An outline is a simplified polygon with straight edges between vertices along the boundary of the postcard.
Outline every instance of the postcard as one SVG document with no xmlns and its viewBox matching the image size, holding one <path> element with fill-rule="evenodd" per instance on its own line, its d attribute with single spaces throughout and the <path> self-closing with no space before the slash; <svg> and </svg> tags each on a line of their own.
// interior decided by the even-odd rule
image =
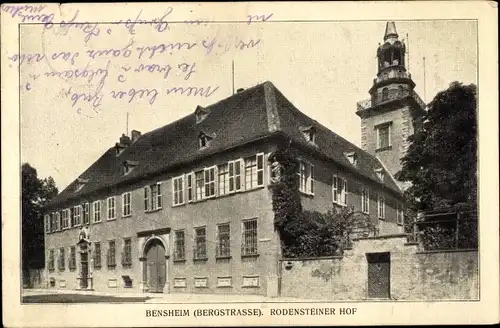
<svg viewBox="0 0 500 328">
<path fill-rule="evenodd" d="M 362 325 L 498 323 L 499 319 L 498 196 L 498 101 L 497 4 L 493 2 L 367 2 L 292 2 L 188 3 L 2 4 L 2 227 L 3 317 L 6 327 L 83 327 L 321 325 Z"/>
</svg>

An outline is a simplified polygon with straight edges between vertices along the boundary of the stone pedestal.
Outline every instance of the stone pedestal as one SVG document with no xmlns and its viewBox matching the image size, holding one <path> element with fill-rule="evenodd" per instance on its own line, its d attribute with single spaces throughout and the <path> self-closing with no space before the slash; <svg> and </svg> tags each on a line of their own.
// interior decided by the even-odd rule
<svg viewBox="0 0 500 328">
<path fill-rule="evenodd" d="M 163 293 L 165 294 L 169 294 L 170 292 L 170 286 L 168 282 L 166 282 L 164 287 L 163 289 Z"/>
<path fill-rule="evenodd" d="M 278 297 L 279 295 L 279 287 L 278 289 L 279 283 L 279 277 L 276 275 L 270 275 L 268 276 L 267 277 L 267 296 L 270 297 Z"/>
</svg>

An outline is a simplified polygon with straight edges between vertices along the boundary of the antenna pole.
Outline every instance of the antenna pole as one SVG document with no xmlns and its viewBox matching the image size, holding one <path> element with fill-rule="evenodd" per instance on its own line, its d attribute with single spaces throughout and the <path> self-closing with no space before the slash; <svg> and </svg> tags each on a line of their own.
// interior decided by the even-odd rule
<svg viewBox="0 0 500 328">
<path fill-rule="evenodd" d="M 231 72 L 232 78 L 232 93 L 234 96 L 235 92 L 234 76 L 234 60 L 232 60 L 232 74 Z"/>
<path fill-rule="evenodd" d="M 129 134 L 128 132 L 129 128 L 128 130 L 129 122 L 129 112 L 127 112 L 126 115 L 126 133 L 127 137 Z"/>
<path fill-rule="evenodd" d="M 426 100 L 426 66 L 425 55 L 423 58 L 423 74 L 424 86 L 423 84 L 424 90 L 424 103 Z"/>
<path fill-rule="evenodd" d="M 410 59 L 409 44 L 409 37 L 407 32 L 406 36 L 407 42 L 407 55 L 408 53 L 407 57 L 408 67 L 408 71 L 410 71 Z"/>
</svg>

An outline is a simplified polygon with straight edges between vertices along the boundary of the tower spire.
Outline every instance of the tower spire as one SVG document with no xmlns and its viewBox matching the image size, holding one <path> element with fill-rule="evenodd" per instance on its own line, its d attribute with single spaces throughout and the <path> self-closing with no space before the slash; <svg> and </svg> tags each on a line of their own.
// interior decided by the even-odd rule
<svg viewBox="0 0 500 328">
<path fill-rule="evenodd" d="M 397 38 L 399 37 L 396 30 L 395 22 L 393 21 L 388 21 L 386 24 L 385 34 L 384 37 L 384 41 L 392 37 Z"/>
</svg>

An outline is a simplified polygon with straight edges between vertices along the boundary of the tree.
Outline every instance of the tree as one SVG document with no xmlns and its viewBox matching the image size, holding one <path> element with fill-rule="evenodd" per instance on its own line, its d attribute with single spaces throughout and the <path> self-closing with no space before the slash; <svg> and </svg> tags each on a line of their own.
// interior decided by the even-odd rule
<svg viewBox="0 0 500 328">
<path fill-rule="evenodd" d="M 22 263 L 23 271 L 33 268 L 42 268 L 45 262 L 44 255 L 44 230 L 43 207 L 59 192 L 52 177 L 42 179 L 38 178 L 36 169 L 31 166 L 27 163 L 21 165 L 22 185 L 22 193 L 21 197 L 22 201 Z"/>
<path fill-rule="evenodd" d="M 438 93 L 429 105 L 428 110 L 423 118 L 425 128 L 419 130 L 409 138 L 410 144 L 407 154 L 402 158 L 402 170 L 395 175 L 398 180 L 406 182 L 411 182 L 411 186 L 405 191 L 405 196 L 412 210 L 429 210 L 446 207 L 476 206 L 477 202 L 477 123 L 476 100 L 476 86 L 453 82 L 447 89 Z"/>
</svg>

